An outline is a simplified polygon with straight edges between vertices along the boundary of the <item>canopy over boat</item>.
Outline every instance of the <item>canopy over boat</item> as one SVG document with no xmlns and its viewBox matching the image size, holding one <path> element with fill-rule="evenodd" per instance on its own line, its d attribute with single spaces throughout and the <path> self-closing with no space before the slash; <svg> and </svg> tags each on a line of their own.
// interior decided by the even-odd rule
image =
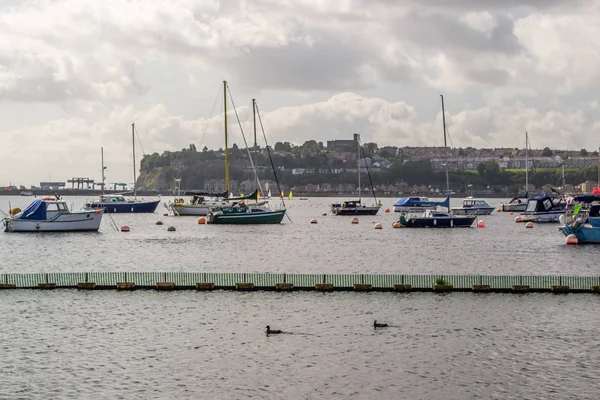
<svg viewBox="0 0 600 400">
<path fill-rule="evenodd" d="M 596 195 L 592 194 L 582 194 L 584 195 L 579 195 L 573 196 L 572 201 L 576 202 L 590 203 L 596 201 L 600 201 L 600 194 Z"/>
<path fill-rule="evenodd" d="M 18 214 L 13 218 L 17 219 L 38 220 L 46 220 L 46 202 L 40 199 L 36 199 L 24 210 L 19 214 Z"/>
</svg>

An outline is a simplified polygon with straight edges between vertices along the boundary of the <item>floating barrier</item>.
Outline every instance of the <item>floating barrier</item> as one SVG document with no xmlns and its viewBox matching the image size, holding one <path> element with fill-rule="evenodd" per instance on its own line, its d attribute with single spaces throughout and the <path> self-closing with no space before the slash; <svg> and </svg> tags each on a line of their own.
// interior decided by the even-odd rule
<svg viewBox="0 0 600 400">
<path fill-rule="evenodd" d="M 218 273 L 184 272 L 73 272 L 66 273 L 0 274 L 0 290 L 11 289 L 65 289 L 94 290 L 109 289 L 123 291 L 149 289 L 165 291 L 176 290 L 227 290 L 250 291 L 254 290 L 291 291 L 301 290 L 326 291 L 371 291 L 392 292 L 433 291 L 437 292 L 466 291 L 479 293 L 498 292 L 526 293 L 531 292 L 572 293 L 600 293 L 600 277 L 578 276 L 539 275 L 527 276 L 483 275 L 382 275 L 360 274 L 297 274 L 275 273 Z M 439 284 L 440 278 L 445 283 Z"/>
</svg>

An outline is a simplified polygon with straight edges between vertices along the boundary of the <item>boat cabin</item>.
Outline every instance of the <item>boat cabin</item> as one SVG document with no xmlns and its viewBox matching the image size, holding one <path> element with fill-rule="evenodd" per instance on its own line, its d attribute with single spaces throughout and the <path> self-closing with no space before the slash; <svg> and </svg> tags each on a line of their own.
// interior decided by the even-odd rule
<svg viewBox="0 0 600 400">
<path fill-rule="evenodd" d="M 15 219 L 40 220 L 50 220 L 60 214 L 69 213 L 70 211 L 66 202 L 56 200 L 52 201 L 40 200 L 34 200 L 34 201 L 20 213 L 14 216 Z"/>
<path fill-rule="evenodd" d="M 566 202 L 561 198 L 545 196 L 539 196 L 528 200 L 527 207 L 524 213 L 542 213 L 546 212 L 555 211 L 565 210 L 567 206 Z"/>
<path fill-rule="evenodd" d="M 465 208 L 479 208 L 484 207 L 486 208 L 491 206 L 484 200 L 469 198 L 467 198 L 463 200 L 462 207 Z"/>
</svg>

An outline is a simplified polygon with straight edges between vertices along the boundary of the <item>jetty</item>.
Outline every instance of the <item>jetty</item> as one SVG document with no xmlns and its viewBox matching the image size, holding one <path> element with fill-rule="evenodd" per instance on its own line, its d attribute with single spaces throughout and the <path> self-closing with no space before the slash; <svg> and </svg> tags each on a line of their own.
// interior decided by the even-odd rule
<svg viewBox="0 0 600 400">
<path fill-rule="evenodd" d="M 34 273 L 26 274 L 8 273 L 0 274 L 0 290 L 19 289 L 133 290 L 140 289 L 165 290 L 190 290 L 207 291 L 211 290 L 262 291 L 290 291 L 303 290 L 327 292 L 336 291 L 373 292 L 465 292 L 487 293 L 489 292 L 510 293 L 544 292 L 559 293 L 600 293 L 600 276 L 524 275 L 413 275 L 371 274 L 298 274 L 276 273 L 224 273 L 202 272 L 62 272 L 58 273 Z"/>
</svg>

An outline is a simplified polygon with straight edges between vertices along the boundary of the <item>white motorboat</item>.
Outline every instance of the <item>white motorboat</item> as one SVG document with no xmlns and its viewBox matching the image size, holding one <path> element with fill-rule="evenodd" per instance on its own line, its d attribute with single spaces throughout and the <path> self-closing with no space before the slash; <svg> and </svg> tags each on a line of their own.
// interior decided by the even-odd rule
<svg viewBox="0 0 600 400">
<path fill-rule="evenodd" d="M 488 215 L 492 213 L 495 208 L 491 206 L 484 200 L 479 199 L 475 199 L 472 197 L 468 197 L 464 199 L 461 207 L 452 207 L 451 209 L 453 214 L 460 215 Z"/>
<path fill-rule="evenodd" d="M 59 199 L 51 200 L 45 198 L 34 200 L 23 212 L 4 218 L 5 232 L 66 232 L 89 231 L 98 231 L 103 216 L 104 210 L 100 209 L 86 209 L 70 211 L 66 202 Z"/>
</svg>

